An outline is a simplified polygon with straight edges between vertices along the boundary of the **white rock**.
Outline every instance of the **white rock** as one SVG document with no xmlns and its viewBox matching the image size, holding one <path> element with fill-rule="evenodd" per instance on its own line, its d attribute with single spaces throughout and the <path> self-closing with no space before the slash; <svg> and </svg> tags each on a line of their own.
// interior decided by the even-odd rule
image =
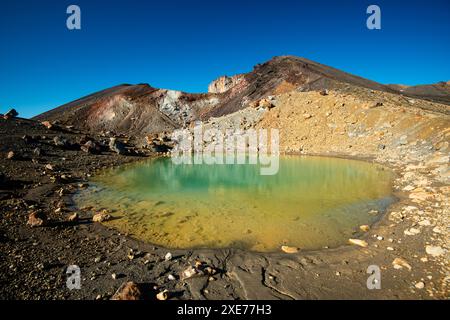
<svg viewBox="0 0 450 320">
<path fill-rule="evenodd" d="M 418 224 L 422 226 L 430 226 L 431 224 L 432 223 L 428 220 L 423 220 L 418 223 Z"/>
<path fill-rule="evenodd" d="M 405 230 L 404 233 L 404 234 L 409 236 L 416 235 L 420 233 L 420 230 L 415 228 L 410 228 L 409 230 Z"/>
<path fill-rule="evenodd" d="M 197 270 L 191 266 L 192 267 L 189 267 L 185 270 L 183 271 L 182 276 L 183 279 L 188 279 L 193 277 L 198 274 Z"/>
<path fill-rule="evenodd" d="M 171 253 L 169 251 L 165 256 L 165 261 L 170 261 L 173 257 Z"/>
<path fill-rule="evenodd" d="M 293 253 L 297 253 L 299 250 L 299 248 L 295 247 L 286 246 L 282 246 L 281 249 L 283 252 L 291 254 Z"/>
<path fill-rule="evenodd" d="M 441 246 L 433 246 L 430 245 L 426 246 L 426 253 L 434 257 L 437 257 L 442 255 L 446 252 L 445 251 Z"/>
<path fill-rule="evenodd" d="M 414 286 L 415 286 L 415 288 L 419 289 L 423 289 L 425 286 L 424 282 L 420 281 L 421 282 L 417 282 Z"/>
<path fill-rule="evenodd" d="M 412 269 L 411 265 L 405 260 L 401 258 L 395 258 L 392 264 L 395 269 L 402 269 L 404 267 L 411 271 Z"/>
<path fill-rule="evenodd" d="M 176 280 L 176 278 L 171 274 L 169 274 L 168 277 L 169 280 L 172 281 Z"/>
<path fill-rule="evenodd" d="M 358 239 L 349 239 L 349 243 L 352 244 L 357 245 L 361 247 L 367 247 L 368 245 L 368 243 L 366 241 Z"/>
<path fill-rule="evenodd" d="M 168 299 L 168 290 L 165 290 L 161 292 L 156 295 L 156 298 L 159 300 L 163 301 Z"/>
</svg>

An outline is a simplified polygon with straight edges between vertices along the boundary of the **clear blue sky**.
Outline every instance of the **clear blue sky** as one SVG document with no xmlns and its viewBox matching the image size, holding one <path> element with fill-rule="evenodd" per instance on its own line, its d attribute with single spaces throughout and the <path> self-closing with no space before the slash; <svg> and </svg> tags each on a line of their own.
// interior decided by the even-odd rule
<svg viewBox="0 0 450 320">
<path fill-rule="evenodd" d="M 205 92 L 209 82 L 220 75 L 247 72 L 257 63 L 263 62 L 277 55 L 294 55 L 301 56 L 383 83 L 422 84 L 450 79 L 450 1 L 391 1 L 344 0 L 326 1 L 278 0 L 274 1 L 248 0 L 186 0 L 182 1 L 106 0 L 28 0 L 4 0 L 0 4 L 0 113 L 13 106 L 26 118 L 93 92 L 122 83 L 148 83 L 155 87 L 176 89 L 191 92 Z M 66 27 L 66 7 L 71 4 L 80 5 L 82 12 L 82 31 L 69 31 Z M 378 4 L 382 11 L 382 31 L 371 31 L 366 28 L 366 7 L 371 4 Z"/>
</svg>

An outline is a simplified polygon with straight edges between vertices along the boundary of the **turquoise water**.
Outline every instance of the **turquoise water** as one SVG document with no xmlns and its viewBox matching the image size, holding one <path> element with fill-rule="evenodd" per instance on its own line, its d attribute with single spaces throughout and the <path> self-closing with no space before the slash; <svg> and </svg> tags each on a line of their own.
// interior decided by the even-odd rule
<svg viewBox="0 0 450 320">
<path fill-rule="evenodd" d="M 313 249 L 338 246 L 345 243 L 359 231 L 359 225 L 374 223 L 393 200 L 391 186 L 392 173 L 381 166 L 359 161 L 318 157 L 285 156 L 280 159 L 279 174 L 272 176 L 261 176 L 258 165 L 176 165 L 168 158 L 160 158 L 107 171 L 93 181 L 89 189 L 76 196 L 75 200 L 79 206 L 93 206 L 96 210 L 107 209 L 117 218 L 107 224 L 145 241 L 171 248 L 214 248 L 231 247 L 263 252 L 280 250 L 281 245 L 295 246 L 304 249 Z M 380 214 L 374 214 L 371 210 L 377 210 Z"/>
</svg>

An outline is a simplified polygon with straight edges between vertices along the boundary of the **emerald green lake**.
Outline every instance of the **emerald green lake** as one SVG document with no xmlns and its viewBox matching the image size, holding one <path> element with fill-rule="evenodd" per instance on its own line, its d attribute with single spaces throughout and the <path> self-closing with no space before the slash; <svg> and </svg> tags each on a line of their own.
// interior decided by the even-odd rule
<svg viewBox="0 0 450 320">
<path fill-rule="evenodd" d="M 159 158 L 107 171 L 93 180 L 90 187 L 74 197 L 77 206 L 93 206 L 95 210 L 107 209 L 116 219 L 105 223 L 142 240 L 169 248 L 239 248 L 262 252 L 279 251 L 282 245 L 294 246 L 303 249 L 316 249 L 324 247 L 334 247 L 347 243 L 348 239 L 357 236 L 360 224 L 373 224 L 394 200 L 392 193 L 392 172 L 384 167 L 366 162 L 333 158 L 315 157 L 281 156 L 278 174 L 271 176 L 260 175 L 260 166 L 247 164 L 243 165 L 176 165 L 168 158 Z"/>
</svg>

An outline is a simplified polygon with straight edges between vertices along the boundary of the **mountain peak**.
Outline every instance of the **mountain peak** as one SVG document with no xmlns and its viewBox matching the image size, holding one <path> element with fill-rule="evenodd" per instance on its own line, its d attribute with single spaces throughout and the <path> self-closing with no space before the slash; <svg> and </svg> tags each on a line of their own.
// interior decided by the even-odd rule
<svg viewBox="0 0 450 320">
<path fill-rule="evenodd" d="M 171 90 L 165 90 L 154 88 L 145 83 L 135 85 L 123 84 L 97 92 L 35 117 L 40 120 L 60 121 L 62 123 L 78 126 L 82 129 L 97 132 L 103 130 L 128 134 L 141 135 L 183 127 L 199 119 L 204 120 L 233 113 L 244 108 L 253 102 L 271 95 L 277 95 L 293 91 L 303 91 L 342 90 L 356 88 L 363 88 L 443 102 L 450 103 L 450 93 L 446 84 L 437 84 L 412 87 L 388 86 L 303 58 L 288 55 L 274 57 L 265 63 L 256 65 L 251 72 L 230 76 L 222 76 L 210 83 L 207 94 L 192 94 Z"/>
</svg>

